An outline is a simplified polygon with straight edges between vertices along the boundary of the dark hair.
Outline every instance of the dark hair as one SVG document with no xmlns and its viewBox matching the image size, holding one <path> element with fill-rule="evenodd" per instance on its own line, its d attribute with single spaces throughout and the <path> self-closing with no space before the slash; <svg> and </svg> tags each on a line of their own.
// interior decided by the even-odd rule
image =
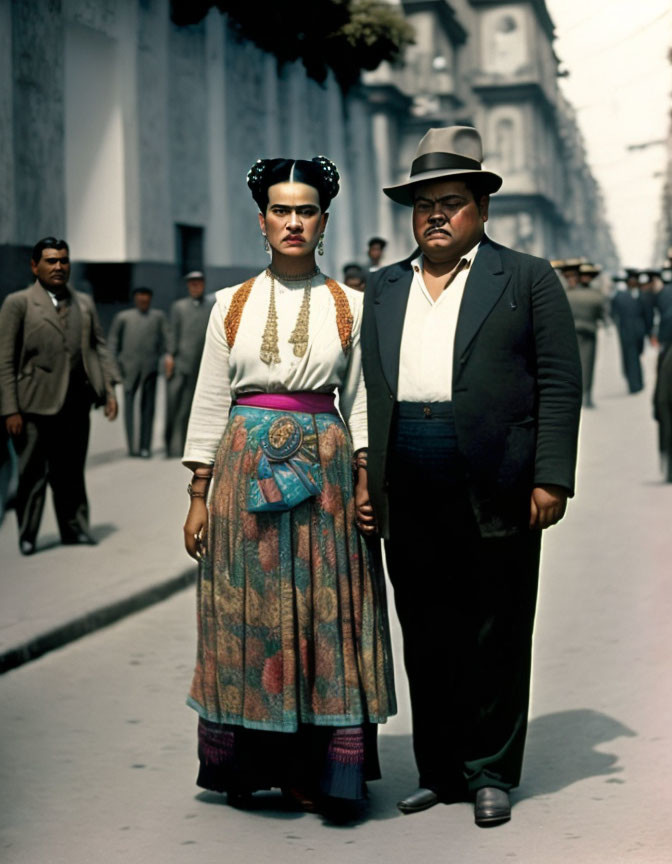
<svg viewBox="0 0 672 864">
<path fill-rule="evenodd" d="M 343 275 L 344 279 L 346 279 L 353 276 L 358 278 L 365 279 L 366 277 L 366 273 L 362 267 L 357 263 L 348 263 L 343 266 Z"/>
<path fill-rule="evenodd" d="M 139 294 L 139 293 L 153 295 L 153 291 L 151 288 L 143 286 L 139 286 L 132 289 L 132 295 Z"/>
<path fill-rule="evenodd" d="M 42 252 L 46 249 L 54 249 L 59 251 L 65 249 L 69 253 L 69 247 L 66 241 L 61 239 L 60 240 L 52 236 L 49 236 L 38 241 L 34 246 L 31 253 L 31 259 L 36 265 L 41 260 Z"/>
<path fill-rule="evenodd" d="M 488 178 L 481 177 L 477 173 L 473 174 L 468 174 L 456 177 L 455 178 L 463 181 L 466 187 L 471 193 L 476 204 L 480 204 L 481 198 L 490 194 L 488 190 Z"/>
<path fill-rule="evenodd" d="M 375 236 L 370 238 L 368 242 L 368 249 L 373 245 L 380 245 L 384 249 L 387 245 L 387 241 L 380 237 Z"/>
<path fill-rule="evenodd" d="M 268 207 L 268 190 L 270 186 L 291 180 L 313 186 L 318 192 L 321 211 L 326 211 L 332 199 L 338 194 L 340 176 L 335 164 L 325 156 L 317 156 L 310 161 L 281 158 L 257 160 L 248 173 L 247 182 L 253 197 L 263 215 Z"/>
</svg>

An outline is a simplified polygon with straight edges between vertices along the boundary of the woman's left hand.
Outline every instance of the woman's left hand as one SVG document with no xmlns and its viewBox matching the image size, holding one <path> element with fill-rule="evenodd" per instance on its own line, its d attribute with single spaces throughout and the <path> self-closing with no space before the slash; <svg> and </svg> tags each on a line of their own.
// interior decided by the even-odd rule
<svg viewBox="0 0 672 864">
<path fill-rule="evenodd" d="M 377 529 L 376 522 L 369 496 L 366 469 L 359 468 L 358 476 L 354 494 L 355 500 L 355 515 L 357 527 L 365 536 L 369 536 L 375 533 Z"/>
</svg>

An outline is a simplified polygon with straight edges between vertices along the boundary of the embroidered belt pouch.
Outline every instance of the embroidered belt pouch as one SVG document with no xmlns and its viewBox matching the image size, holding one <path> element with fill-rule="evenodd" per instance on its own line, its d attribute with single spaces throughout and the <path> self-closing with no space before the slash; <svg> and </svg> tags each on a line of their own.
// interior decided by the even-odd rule
<svg viewBox="0 0 672 864">
<path fill-rule="evenodd" d="M 251 477 L 247 494 L 247 510 L 251 512 L 278 511 L 290 510 L 310 497 L 320 494 L 322 490 L 317 433 L 313 415 L 301 413 L 280 413 L 276 411 L 260 412 L 260 423 L 249 429 L 250 439 L 258 444 L 258 461 L 256 477 Z"/>
</svg>

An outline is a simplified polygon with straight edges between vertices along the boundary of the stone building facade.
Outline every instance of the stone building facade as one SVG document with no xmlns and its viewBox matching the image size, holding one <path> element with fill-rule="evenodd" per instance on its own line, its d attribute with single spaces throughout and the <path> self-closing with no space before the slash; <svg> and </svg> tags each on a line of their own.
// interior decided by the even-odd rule
<svg viewBox="0 0 672 864">
<path fill-rule="evenodd" d="M 235 36 L 224 17 L 214 10 L 199 24 L 181 28 L 171 23 L 169 0 L 63 0 L 59 3 L 0 0 L 0 193 L 0 294 L 21 287 L 29 280 L 28 251 L 37 238 L 50 234 L 68 238 L 76 267 L 73 280 L 80 286 L 89 283 L 106 317 L 128 298 L 131 287 L 146 283 L 154 289 L 157 305 L 165 307 L 183 291 L 179 276 L 195 266 L 206 269 L 210 290 L 240 280 L 266 264 L 253 204 L 245 183 L 247 169 L 258 156 L 328 154 L 342 170 L 342 191 L 333 204 L 322 268 L 338 276 L 344 262 L 364 259 L 367 237 L 379 233 L 391 240 L 388 258 L 410 252 L 408 212 L 383 198 L 380 188 L 404 176 L 418 140 L 431 125 L 473 124 L 483 132 L 489 166 L 505 175 L 504 190 L 493 199 L 491 236 L 500 241 L 542 255 L 584 254 L 612 267 L 616 260 L 596 185 L 588 171 L 574 117 L 557 90 L 558 63 L 552 48 L 553 26 L 542 0 L 500 3 L 489 0 L 404 0 L 402 9 L 417 30 L 417 40 L 401 69 L 383 66 L 345 96 L 332 79 L 324 87 L 307 77 L 300 63 L 279 68 L 274 58 Z"/>
<path fill-rule="evenodd" d="M 405 67 L 397 70 L 386 65 L 366 76 L 372 95 L 377 146 L 393 141 L 384 169 L 386 183 L 400 182 L 406 175 L 418 140 L 428 127 L 455 124 L 476 125 L 483 137 L 486 165 L 504 176 L 503 190 L 492 198 L 489 234 L 501 243 L 548 258 L 582 255 L 615 270 L 619 259 L 606 221 L 601 192 L 589 169 L 581 137 L 572 109 L 558 88 L 559 62 L 553 50 L 553 24 L 544 1 L 499 2 L 492 0 L 403 0 L 403 10 L 418 34 L 416 45 L 407 50 Z M 400 209 L 379 198 L 380 232 L 396 239 L 396 255 L 408 250 L 408 217 Z M 398 111 L 401 97 L 409 99 L 408 113 Z"/>
</svg>

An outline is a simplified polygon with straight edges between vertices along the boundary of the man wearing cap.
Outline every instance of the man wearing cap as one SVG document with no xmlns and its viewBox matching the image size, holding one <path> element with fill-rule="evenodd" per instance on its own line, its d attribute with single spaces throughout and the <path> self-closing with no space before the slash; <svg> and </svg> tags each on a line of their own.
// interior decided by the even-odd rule
<svg viewBox="0 0 672 864">
<path fill-rule="evenodd" d="M 641 357 L 644 347 L 645 337 L 651 333 L 651 323 L 649 314 L 641 294 L 638 270 L 626 269 L 626 290 L 617 290 L 611 297 L 611 316 L 616 324 L 620 342 L 623 373 L 627 381 L 629 394 L 639 393 L 644 387 Z"/>
<path fill-rule="evenodd" d="M 168 323 L 163 311 L 151 309 L 153 293 L 149 287 L 135 287 L 132 292 L 134 307 L 117 313 L 113 320 L 109 333 L 109 343 L 121 371 L 124 390 L 124 417 L 129 455 L 150 458 L 151 450 L 159 361 L 165 350 L 168 336 Z M 139 442 L 135 432 L 135 404 L 138 391 L 140 395 L 140 419 Z"/>
<path fill-rule="evenodd" d="M 90 427 L 91 405 L 101 406 L 109 419 L 113 421 L 118 413 L 114 387 L 120 376 L 107 348 L 94 303 L 90 296 L 72 289 L 68 283 L 71 267 L 67 241 L 51 236 L 38 241 L 32 250 L 31 267 L 36 282 L 27 288 L 7 295 L 0 310 L 0 413 L 18 458 L 18 484 L 15 505 L 19 528 L 19 548 L 23 555 L 34 553 L 48 484 L 51 488 L 61 540 L 63 544 L 95 544 L 89 525 L 89 512 L 84 473 Z"/>
<path fill-rule="evenodd" d="M 191 406 L 193 399 L 208 322 L 213 303 L 205 295 L 205 279 L 202 271 L 191 271 L 184 277 L 189 295 L 172 303 L 170 315 L 170 324 L 165 367 L 167 383 L 167 407 L 165 429 L 166 456 L 182 458 Z"/>
<path fill-rule="evenodd" d="M 404 654 L 411 695 L 414 749 L 420 786 L 397 804 L 404 813 L 413 813 L 442 802 L 474 799 L 476 824 L 486 827 L 510 819 L 509 790 L 518 785 L 527 724 L 532 633 L 537 587 L 541 531 L 561 519 L 573 490 L 581 390 L 581 371 L 571 313 L 563 289 L 548 262 L 498 245 L 484 235 L 490 194 L 501 188 L 501 177 L 483 169 L 480 134 L 470 126 L 431 129 L 420 143 L 406 183 L 383 190 L 393 200 L 412 209 L 413 232 L 419 248 L 409 259 L 383 268 L 371 278 L 365 294 L 362 347 L 368 398 L 368 481 L 373 513 L 385 542 L 388 568 L 404 638 Z"/>
<path fill-rule="evenodd" d="M 594 408 L 592 393 L 597 341 L 597 333 L 598 323 L 606 321 L 606 298 L 598 289 L 591 287 L 591 283 L 602 271 L 590 262 L 580 263 L 577 274 L 578 280 L 567 281 L 567 296 L 572 313 L 576 330 L 582 369 L 583 407 Z"/>
</svg>

